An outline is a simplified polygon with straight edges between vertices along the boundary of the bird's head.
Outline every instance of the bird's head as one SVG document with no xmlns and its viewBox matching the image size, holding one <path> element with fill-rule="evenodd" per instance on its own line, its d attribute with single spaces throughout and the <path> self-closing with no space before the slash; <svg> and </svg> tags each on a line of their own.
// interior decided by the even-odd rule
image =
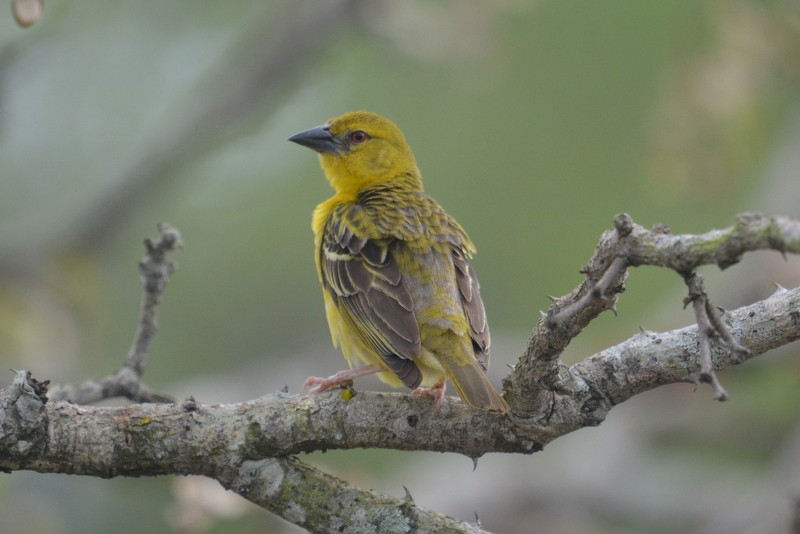
<svg viewBox="0 0 800 534">
<path fill-rule="evenodd" d="M 338 193 L 356 194 L 370 186 L 386 183 L 394 183 L 414 189 L 422 189 L 420 174 L 414 157 L 400 129 L 391 121 L 374 113 L 363 111 L 346 113 L 330 120 L 325 124 L 293 135 L 288 140 L 312 149 L 319 153 L 322 168 L 328 180 Z"/>
</svg>

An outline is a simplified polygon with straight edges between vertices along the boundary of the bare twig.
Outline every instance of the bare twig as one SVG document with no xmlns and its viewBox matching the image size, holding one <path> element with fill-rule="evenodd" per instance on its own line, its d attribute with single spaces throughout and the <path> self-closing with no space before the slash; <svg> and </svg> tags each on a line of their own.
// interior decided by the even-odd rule
<svg viewBox="0 0 800 534">
<path fill-rule="evenodd" d="M 724 324 L 720 315 L 721 309 L 713 306 L 708 298 L 706 298 L 706 314 L 711 324 L 715 330 L 721 337 L 725 344 L 731 349 L 733 356 L 739 358 L 743 358 L 749 354 L 749 350 L 738 342 L 738 341 Z"/>
<path fill-rule="evenodd" d="M 738 262 L 746 251 L 770 249 L 783 253 L 800 253 L 800 221 L 781 216 L 768 218 L 756 213 L 746 213 L 738 216 L 736 225 L 723 230 L 716 230 L 700 235 L 672 235 L 667 227 L 660 225 L 650 231 L 635 223 L 628 214 L 618 214 L 614 220 L 614 230 L 604 232 L 592 257 L 581 270 L 586 279 L 570 293 L 554 301 L 547 313 L 535 326 L 527 347 L 518 364 L 504 383 L 508 397 L 517 398 L 518 405 L 511 408 L 518 415 L 540 412 L 552 399 L 562 383 L 562 371 L 566 368 L 559 358 L 566 345 L 592 320 L 606 309 L 614 309 L 618 295 L 624 290 L 628 266 L 652 265 L 671 269 L 682 275 L 694 272 L 700 265 L 715 264 L 723 269 Z M 695 276 L 693 281 L 700 284 L 700 293 L 689 292 L 702 332 L 714 334 L 703 334 L 699 340 L 702 370 L 698 380 L 712 384 L 717 399 L 723 400 L 727 395 L 714 374 L 711 359 L 710 335 L 720 338 L 737 358 L 745 356 L 748 350 L 735 340 L 724 324 L 702 288 L 702 280 Z"/>
<path fill-rule="evenodd" d="M 525 351 L 509 376 L 503 381 L 507 396 L 516 399 L 517 405 L 511 409 L 517 416 L 539 413 L 552 402 L 552 392 L 558 390 L 562 371 L 567 367 L 560 361 L 560 356 L 569 343 L 595 318 L 605 310 L 615 310 L 617 298 L 624 291 L 627 278 L 627 259 L 620 241 L 630 234 L 634 226 L 629 216 L 622 214 L 614 218 L 615 229 L 604 232 L 599 241 L 594 256 L 579 270 L 585 277 L 584 281 L 566 295 L 559 298 L 549 297 L 552 303 L 547 313 L 543 313 L 530 335 Z M 601 279 L 602 283 L 598 291 L 597 284 Z"/>
<path fill-rule="evenodd" d="M 711 340 L 715 338 L 719 339 L 728 346 L 737 359 L 745 356 L 750 352 L 738 342 L 723 323 L 716 310 L 711 303 L 705 290 L 702 277 L 694 270 L 682 276 L 690 292 L 684 301 L 684 305 L 692 304 L 698 326 L 701 367 L 699 377 L 700 382 L 709 383 L 713 388 L 716 400 L 723 401 L 728 400 L 728 395 L 720 383 L 714 371 L 711 355 Z"/>
<path fill-rule="evenodd" d="M 612 284 L 619 280 L 624 273 L 628 266 L 628 260 L 623 256 L 619 256 L 614 259 L 598 281 L 576 301 L 572 302 L 566 307 L 549 317 L 548 324 L 551 328 L 555 328 L 559 326 L 566 320 L 572 316 L 580 309 L 585 307 L 590 301 L 594 300 L 607 301 L 620 292 L 620 290 L 610 291 Z M 608 308 L 612 310 L 615 303 L 609 304 Z"/>
<path fill-rule="evenodd" d="M 139 269 L 144 292 L 138 324 L 132 345 L 121 368 L 114 373 L 99 379 L 87 381 L 77 386 L 68 385 L 56 386 L 51 389 L 52 400 L 65 400 L 79 404 L 86 404 L 114 397 L 124 397 L 136 402 L 173 402 L 172 398 L 152 392 L 140 379 L 146 366 L 150 344 L 158 329 L 157 317 L 159 302 L 166 288 L 167 281 L 175 269 L 175 263 L 167 259 L 167 254 L 182 246 L 180 232 L 166 224 L 159 224 L 160 237 L 155 241 L 145 239 L 146 256 L 139 262 Z"/>
<path fill-rule="evenodd" d="M 181 236 L 178 230 L 162 222 L 158 227 L 161 237 L 154 242 L 148 238 L 144 242 L 147 254 L 139 263 L 139 267 L 144 293 L 138 326 L 133 343 L 127 355 L 125 365 L 133 369 L 137 376 L 141 376 L 146 365 L 150 343 L 158 330 L 157 315 L 160 299 L 165 290 L 169 278 L 176 268 L 175 262 L 167 260 L 167 254 L 174 251 L 182 246 Z"/>
</svg>

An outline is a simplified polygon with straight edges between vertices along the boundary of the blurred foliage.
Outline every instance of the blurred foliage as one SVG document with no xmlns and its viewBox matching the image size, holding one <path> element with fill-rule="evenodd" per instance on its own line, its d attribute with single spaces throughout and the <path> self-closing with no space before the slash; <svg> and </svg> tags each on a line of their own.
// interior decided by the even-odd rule
<svg viewBox="0 0 800 534">
<path fill-rule="evenodd" d="M 363 108 L 386 114 L 402 127 L 415 152 L 429 191 L 464 225 L 480 250 L 475 261 L 493 330 L 495 381 L 518 356 L 548 294 L 564 294 L 580 281 L 578 270 L 617 211 L 627 211 L 641 224 L 665 223 L 682 234 L 730 225 L 738 211 L 770 209 L 776 198 L 794 197 L 792 216 L 800 216 L 797 167 L 771 172 L 781 146 L 797 147 L 800 20 L 796 2 L 674 2 L 499 0 L 323 3 L 340 14 L 315 31 L 288 31 L 323 8 L 317 2 L 50 2 L 31 29 L 17 28 L 11 16 L 0 17 L 0 358 L 6 367 L 29 368 L 40 378 L 73 382 L 116 369 L 133 334 L 140 295 L 136 270 L 142 242 L 162 219 L 181 229 L 186 244 L 161 310 L 161 327 L 145 378 L 156 390 L 209 402 L 239 402 L 288 385 L 294 392 L 307 375 L 334 372 L 345 362 L 330 345 L 312 258 L 310 211 L 330 193 L 312 155 L 285 142 L 289 135 L 347 110 Z M 722 407 L 710 403 L 708 391 L 675 386 L 640 397 L 615 411 L 604 428 L 565 437 L 533 457 L 484 458 L 475 474 L 465 458 L 384 451 L 344 451 L 312 458 L 357 484 L 401 495 L 404 483 L 421 505 L 469 520 L 477 510 L 485 527 L 501 532 L 527 532 L 532 520 L 540 532 L 739 531 L 754 524 L 739 502 L 724 502 L 721 484 L 781 488 L 768 494 L 789 503 L 798 473 L 772 471 L 798 429 L 797 364 L 778 354 L 721 376 L 734 400 Z M 0 479 L 0 530 L 49 532 L 158 531 L 273 532 L 284 523 L 252 508 L 186 512 L 198 522 L 177 520 L 203 490 L 168 480 L 77 480 L 71 477 L 16 474 Z M 573 345 L 566 359 L 572 361 L 632 335 L 640 323 L 660 331 L 692 322 L 680 308 L 683 288 L 674 274 L 637 269 L 619 306 L 620 317 L 602 316 Z M 735 295 L 764 298 L 769 283 L 799 284 L 797 262 L 769 264 L 760 257 L 721 274 L 707 273 L 722 306 L 742 305 Z M 627 464 L 642 478 L 604 487 Z M 467 488 L 495 489 L 472 494 L 446 490 L 457 480 Z M 286 65 L 259 79 L 270 56 Z M 773 505 L 774 516 L 788 524 L 791 507 Z M 732 524 L 714 516 L 726 505 Z M 788 172 L 787 188 L 769 185 Z"/>
</svg>

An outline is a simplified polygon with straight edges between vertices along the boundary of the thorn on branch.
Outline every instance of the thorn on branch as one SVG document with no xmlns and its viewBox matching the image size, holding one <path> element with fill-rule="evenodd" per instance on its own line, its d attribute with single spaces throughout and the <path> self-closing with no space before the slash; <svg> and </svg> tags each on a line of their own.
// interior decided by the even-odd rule
<svg viewBox="0 0 800 534">
<path fill-rule="evenodd" d="M 776 288 L 775 293 L 774 291 L 773 295 L 781 294 L 787 292 L 788 290 L 784 287 L 778 283 L 773 282 L 773 284 Z"/>
<path fill-rule="evenodd" d="M 196 412 L 200 409 L 194 397 L 191 396 L 184 400 L 182 405 L 183 409 L 188 413 Z"/>
</svg>

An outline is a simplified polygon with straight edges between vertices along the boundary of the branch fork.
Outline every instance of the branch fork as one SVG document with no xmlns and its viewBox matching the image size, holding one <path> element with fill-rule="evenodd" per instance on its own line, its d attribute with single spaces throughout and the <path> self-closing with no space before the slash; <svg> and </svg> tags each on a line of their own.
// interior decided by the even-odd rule
<svg viewBox="0 0 800 534">
<path fill-rule="evenodd" d="M 158 307 L 170 277 L 176 269 L 176 263 L 168 259 L 168 254 L 182 247 L 182 240 L 179 231 L 165 223 L 157 225 L 160 235 L 156 240 L 144 239 L 146 255 L 138 264 L 143 290 L 143 296 L 137 328 L 132 344 L 122 365 L 117 371 L 104 377 L 87 381 L 77 386 L 71 385 L 62 385 L 53 387 L 49 395 L 53 401 L 64 400 L 77 404 L 88 404 L 111 398 L 122 397 L 134 402 L 175 402 L 171 397 L 151 391 L 141 380 L 148 358 L 151 343 L 158 330 Z"/>
<path fill-rule="evenodd" d="M 320 394 L 311 396 L 279 393 L 235 405 L 202 405 L 190 399 L 183 403 L 143 404 L 110 409 L 47 401 L 61 399 L 84 403 L 119 395 L 139 402 L 164 402 L 170 399 L 150 392 L 141 382 L 157 323 L 158 305 L 175 266 L 167 256 L 180 246 L 180 234 L 168 226 L 160 227 L 160 239 L 145 242 L 146 254 L 140 265 L 144 295 L 136 336 L 122 367 L 116 373 L 77 387 L 61 386 L 47 391 L 48 381 L 39 383 L 25 371 L 17 372 L 12 386 L 0 391 L 0 470 L 32 469 L 42 472 L 64 472 L 108 477 L 171 474 L 199 474 L 215 478 L 225 487 L 296 524 L 314 531 L 325 531 L 333 524 L 350 526 L 365 509 L 375 513 L 365 519 L 364 527 L 383 532 L 404 532 L 414 528 L 435 531 L 481 532 L 480 526 L 454 520 L 417 506 L 412 499 L 388 497 L 360 490 L 295 459 L 299 452 L 367 447 L 458 452 L 474 459 L 488 452 L 531 454 L 563 434 L 600 423 L 612 407 L 639 393 L 668 383 L 685 382 L 693 376 L 712 385 L 718 400 L 727 397 L 714 372 L 800 338 L 800 289 L 781 289 L 764 301 L 722 314 L 711 302 L 695 269 L 704 264 L 731 265 L 749 250 L 767 249 L 800 254 L 800 221 L 779 217 L 741 216 L 734 227 L 701 235 L 672 235 L 665 226 L 647 230 L 622 213 L 602 236 L 596 250 L 582 271 L 586 279 L 568 294 L 556 299 L 534 328 L 525 351 L 504 382 L 511 417 L 472 410 L 454 398 L 445 416 L 434 416 L 424 400 L 411 395 L 361 392 L 357 395 Z M 567 345 L 596 315 L 613 308 L 625 286 L 629 266 L 660 265 L 682 275 L 699 325 L 665 333 L 644 332 L 568 367 L 559 357 Z M 727 347 L 712 362 L 712 341 Z M 341 496 L 321 506 L 319 495 Z"/>
<path fill-rule="evenodd" d="M 567 368 L 559 358 L 569 342 L 603 311 L 610 310 L 616 314 L 616 303 L 625 288 L 628 268 L 649 265 L 671 269 L 682 277 L 689 290 L 684 305 L 692 304 L 699 332 L 698 342 L 699 372 L 695 381 L 711 384 L 716 400 L 725 400 L 729 397 L 716 376 L 712 359 L 712 339 L 728 349 L 736 362 L 745 360 L 752 353 L 734 337 L 707 295 L 697 268 L 706 264 L 716 264 L 722 269 L 739 262 L 744 252 L 770 248 L 781 253 L 800 253 L 800 221 L 784 217 L 768 218 L 756 213 L 740 214 L 734 226 L 700 235 L 673 235 L 667 226 L 657 225 L 649 230 L 635 223 L 628 214 L 620 213 L 613 220 L 614 229 L 603 233 L 593 256 L 580 271 L 586 278 L 575 290 L 560 298 L 550 298 L 553 302 L 534 329 L 525 352 L 504 383 L 512 410 L 518 416 L 546 413 L 553 401 L 549 392 L 575 394 L 581 383 L 562 371 Z"/>
</svg>

